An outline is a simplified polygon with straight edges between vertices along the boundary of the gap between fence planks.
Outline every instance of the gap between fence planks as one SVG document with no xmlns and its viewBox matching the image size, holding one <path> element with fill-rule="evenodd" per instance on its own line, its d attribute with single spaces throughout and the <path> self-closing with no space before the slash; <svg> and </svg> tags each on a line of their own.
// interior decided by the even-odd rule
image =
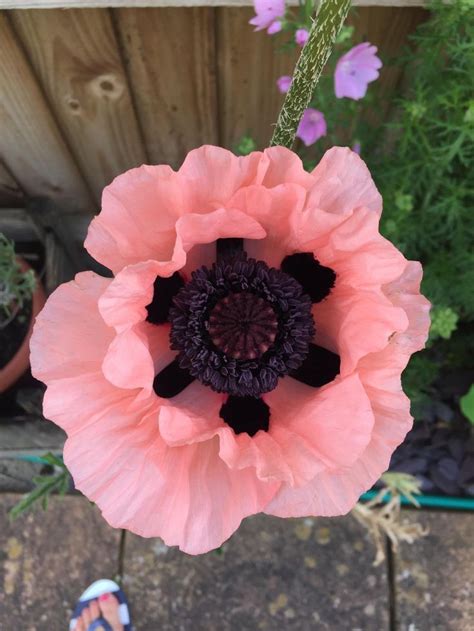
<svg viewBox="0 0 474 631">
<path fill-rule="evenodd" d="M 120 173 L 128 169 L 146 162 L 146 158 L 129 90 L 109 12 L 96 9 L 89 10 L 21 11 L 12 11 L 12 21 L 47 96 L 54 115 L 67 140 L 98 203 L 104 186 Z"/>
<path fill-rule="evenodd" d="M 0 12 L 0 122 L 1 126 L 0 145 L 0 159 L 26 194 L 47 196 L 66 201 L 71 208 L 88 209 L 91 205 L 91 199 L 88 191 L 61 135 L 21 48 L 16 39 L 5 14 Z"/>
<path fill-rule="evenodd" d="M 218 123 L 216 77 L 214 10 L 205 8 L 183 9 L 121 9 L 114 12 L 122 48 L 125 58 L 149 158 L 154 163 L 166 163 L 175 168 L 179 166 L 189 150 L 204 144 L 218 144 Z"/>
</svg>

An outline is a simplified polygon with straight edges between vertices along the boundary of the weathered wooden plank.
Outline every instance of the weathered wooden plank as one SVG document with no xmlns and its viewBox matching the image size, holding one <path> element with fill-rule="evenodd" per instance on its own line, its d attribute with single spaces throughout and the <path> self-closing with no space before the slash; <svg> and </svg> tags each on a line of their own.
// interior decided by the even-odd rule
<svg viewBox="0 0 474 631">
<path fill-rule="evenodd" d="M 413 545 L 403 544 L 394 559 L 395 583 L 396 627 L 398 631 L 426 630 L 461 631 L 471 631 L 474 627 L 474 515 L 468 513 L 412 511 L 409 518 L 422 524 L 429 532 L 428 536 L 418 541 Z"/>
<path fill-rule="evenodd" d="M 68 496 L 63 498 L 53 497 L 46 511 L 37 510 L 13 522 L 7 519 L 7 511 L 21 499 L 21 495 L 9 494 L 0 494 L 1 527 L 0 532 L 0 579 L 2 586 L 0 593 L 0 628 L 4 630 L 15 629 L 17 619 L 21 619 L 24 629 L 66 629 L 75 603 L 83 590 L 91 583 L 101 577 L 114 578 L 118 570 L 118 555 L 120 532 L 109 527 L 100 515 L 99 510 L 82 497 Z"/>
<path fill-rule="evenodd" d="M 99 7 L 166 7 L 215 6 L 248 6 L 252 4 L 252 0 L 0 0 L 0 8 L 16 8 L 20 9 L 37 8 L 76 8 Z M 427 0 L 353 0 L 353 5 L 358 6 L 423 6 L 427 4 Z M 298 6 L 298 0 L 289 0 L 288 4 Z"/>
<path fill-rule="evenodd" d="M 61 200 L 66 203 L 68 208 L 91 208 L 91 199 L 88 190 L 54 120 L 25 56 L 4 13 L 0 14 L 0 158 L 27 195 L 36 196 L 40 195 Z"/>
<path fill-rule="evenodd" d="M 0 162 L 0 207 L 11 207 L 22 206 L 24 195 L 18 184 L 3 164 Z"/>
<path fill-rule="evenodd" d="M 129 90 L 109 12 L 105 10 L 12 11 L 12 20 L 47 95 L 49 102 L 87 181 L 99 203 L 102 190 L 116 175 L 128 169 L 146 162 L 145 152 L 142 144 Z"/>
<path fill-rule="evenodd" d="M 28 212 L 23 208 L 2 208 L 0 211 L 0 232 L 6 235 L 10 239 L 17 241 L 36 241 L 42 239 L 42 231 L 40 231 Z"/>
<path fill-rule="evenodd" d="M 248 22 L 253 14 L 252 9 L 221 8 L 217 10 L 217 43 L 219 110 L 221 137 L 222 145 L 232 148 L 244 134 L 249 134 L 257 143 L 258 149 L 268 146 L 283 98 L 276 88 L 276 80 L 279 76 L 292 73 L 298 52 L 282 53 L 277 50 L 274 39 L 263 32 L 254 33 Z"/>
<path fill-rule="evenodd" d="M 215 77 L 214 10 L 205 8 L 184 9 L 121 9 L 116 12 L 117 25 L 128 67 L 129 75 L 149 157 L 153 163 L 168 163 L 175 167 L 179 165 L 189 149 L 205 143 L 217 143 L 217 102 Z"/>
</svg>

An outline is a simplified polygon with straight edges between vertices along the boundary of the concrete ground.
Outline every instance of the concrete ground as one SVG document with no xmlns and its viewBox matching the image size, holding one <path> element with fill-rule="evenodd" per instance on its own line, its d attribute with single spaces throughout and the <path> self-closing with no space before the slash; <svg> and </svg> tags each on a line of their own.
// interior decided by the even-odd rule
<svg viewBox="0 0 474 631">
<path fill-rule="evenodd" d="M 80 592 L 91 582 L 102 577 L 120 579 L 129 598 L 137 631 L 226 631 L 281 630 L 379 631 L 397 629 L 401 631 L 472 631 L 474 627 L 474 578 L 473 515 L 412 510 L 409 516 L 430 529 L 430 535 L 412 546 L 405 545 L 380 566 L 373 567 L 374 550 L 365 530 L 351 518 L 282 520 L 265 516 L 250 517 L 221 550 L 198 557 L 191 557 L 165 545 L 158 538 L 149 540 L 111 529 L 87 500 L 78 496 L 53 499 L 46 513 L 39 510 L 10 523 L 5 512 L 20 499 L 17 494 L 0 494 L 0 630 L 21 629 L 25 631 L 66 631 L 70 610 Z"/>
</svg>

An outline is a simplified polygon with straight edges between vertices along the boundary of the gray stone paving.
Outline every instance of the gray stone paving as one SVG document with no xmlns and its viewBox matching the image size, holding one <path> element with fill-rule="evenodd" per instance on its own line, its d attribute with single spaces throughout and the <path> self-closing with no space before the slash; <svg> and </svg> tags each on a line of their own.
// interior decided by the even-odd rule
<svg viewBox="0 0 474 631">
<path fill-rule="evenodd" d="M 372 567 L 374 552 L 364 529 L 351 518 L 333 519 L 279 519 L 261 515 L 247 519 L 233 536 L 222 548 L 220 554 L 212 552 L 200 557 L 187 556 L 154 540 L 148 540 L 132 535 L 127 537 L 125 560 L 124 585 L 134 603 L 143 603 L 140 615 L 140 631 L 189 631 L 221 631 L 290 629 L 294 631 L 319 630 L 388 629 L 388 597 L 386 566 Z"/>
<path fill-rule="evenodd" d="M 351 518 L 281 520 L 263 515 L 245 520 L 238 532 L 219 550 L 196 558 L 186 555 L 156 539 L 144 539 L 128 533 L 120 555 L 120 532 L 107 526 L 96 508 L 80 495 L 53 499 L 46 513 L 38 510 L 11 523 L 7 518 L 7 510 L 22 496 L 0 492 L 0 631 L 66 631 L 71 607 L 82 590 L 92 581 L 101 577 L 115 578 L 120 573 L 133 610 L 137 631 L 281 631 L 307 631 L 474 631 L 474 515 L 468 513 L 409 511 L 408 518 L 417 520 L 430 530 L 430 535 L 413 545 L 403 544 L 391 564 L 373 567 L 374 549 L 364 529 Z"/>
<path fill-rule="evenodd" d="M 450 513 L 438 511 L 420 513 L 412 511 L 409 515 L 410 519 L 416 519 L 430 531 L 427 537 L 419 541 L 413 546 L 403 545 L 395 558 L 396 616 L 398 631 L 442 631 L 446 630 L 465 631 L 474 631 L 474 513 Z"/>
</svg>

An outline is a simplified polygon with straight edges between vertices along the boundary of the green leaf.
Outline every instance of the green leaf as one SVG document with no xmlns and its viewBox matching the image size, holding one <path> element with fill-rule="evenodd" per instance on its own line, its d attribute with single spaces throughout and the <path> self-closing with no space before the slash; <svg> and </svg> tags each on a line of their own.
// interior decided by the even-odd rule
<svg viewBox="0 0 474 631">
<path fill-rule="evenodd" d="M 41 457 L 45 463 L 55 467 L 55 472 L 51 475 L 41 475 L 33 477 L 33 484 L 36 486 L 27 494 L 10 510 L 9 515 L 12 520 L 16 519 L 21 515 L 29 510 L 38 503 L 42 506 L 43 510 L 47 509 L 49 497 L 52 493 L 56 493 L 62 496 L 66 493 L 69 487 L 69 473 L 62 459 L 50 453 L 48 453 Z"/>
<path fill-rule="evenodd" d="M 460 400 L 460 406 L 461 410 L 464 415 L 470 422 L 470 423 L 474 425 L 474 384 L 472 384 L 469 390 Z"/>
</svg>

